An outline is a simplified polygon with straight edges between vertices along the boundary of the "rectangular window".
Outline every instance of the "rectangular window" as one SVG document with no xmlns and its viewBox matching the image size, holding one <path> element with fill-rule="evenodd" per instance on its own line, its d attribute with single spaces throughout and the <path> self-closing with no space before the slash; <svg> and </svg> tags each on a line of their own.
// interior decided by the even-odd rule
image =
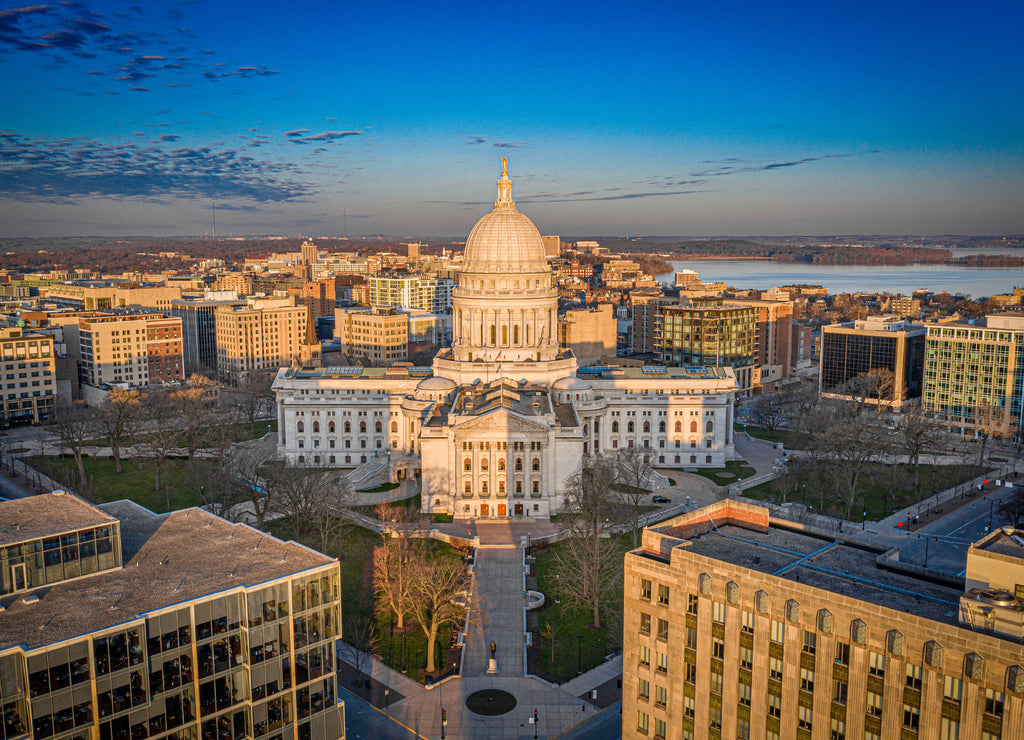
<svg viewBox="0 0 1024 740">
<path fill-rule="evenodd" d="M 656 685 L 655 698 L 655 702 L 656 706 L 663 707 L 667 706 L 667 691 L 666 687 Z"/>
<path fill-rule="evenodd" d="M 912 730 L 917 731 L 919 727 L 920 715 L 920 708 L 904 704 L 903 721 L 903 726 Z"/>
<path fill-rule="evenodd" d="M 959 740 L 959 723 L 951 719 L 944 717 L 942 717 L 940 721 L 940 740 Z"/>
<path fill-rule="evenodd" d="M 805 691 L 812 692 L 814 691 L 815 676 L 815 671 L 811 669 L 801 668 L 800 677 L 800 688 Z"/>
<path fill-rule="evenodd" d="M 869 674 L 880 677 L 884 677 L 885 671 L 886 659 L 884 655 L 873 652 L 869 652 Z"/>
<path fill-rule="evenodd" d="M 667 606 L 669 605 L 669 586 L 664 584 L 659 584 L 658 591 L 658 602 L 660 605 Z"/>
<path fill-rule="evenodd" d="M 831 723 L 831 729 L 830 740 L 845 740 L 846 736 L 846 728 L 845 721 L 836 718 L 832 718 Z"/>
<path fill-rule="evenodd" d="M 667 620 L 658 618 L 657 623 L 657 639 L 667 641 L 669 633 L 669 624 Z"/>
<path fill-rule="evenodd" d="M 877 717 L 882 717 L 882 695 L 869 690 L 867 693 L 866 706 L 866 713 Z"/>
<path fill-rule="evenodd" d="M 667 726 L 665 721 L 659 718 L 655 718 L 654 725 L 654 737 L 659 738 L 665 738 Z"/>
<path fill-rule="evenodd" d="M 639 680 L 638 691 L 638 697 L 645 700 L 649 698 L 650 692 L 650 685 L 648 680 L 640 678 Z"/>
<path fill-rule="evenodd" d="M 848 690 L 848 683 L 840 680 L 833 680 L 833 694 L 832 701 L 838 703 L 845 704 L 847 700 Z"/>
<path fill-rule="evenodd" d="M 922 683 L 922 667 L 911 664 L 906 664 L 906 685 L 908 688 L 920 690 Z"/>
<path fill-rule="evenodd" d="M 696 650 L 697 646 L 697 632 L 695 629 L 687 627 L 686 630 L 686 647 L 690 649 Z"/>
<path fill-rule="evenodd" d="M 713 602 L 713 620 L 718 623 L 724 623 L 725 619 L 726 609 L 725 604 L 717 602 Z"/>
<path fill-rule="evenodd" d="M 816 653 L 816 633 L 805 630 L 803 632 L 803 639 L 802 652 L 812 655 Z"/>
<path fill-rule="evenodd" d="M 813 713 L 811 707 L 798 706 L 798 727 L 808 730 L 812 730 Z"/>
<path fill-rule="evenodd" d="M 740 667 L 748 670 L 752 669 L 753 650 L 750 647 L 740 646 Z"/>
<path fill-rule="evenodd" d="M 639 665 L 644 666 L 650 666 L 650 648 L 644 645 L 639 645 Z"/>
<path fill-rule="evenodd" d="M 652 584 L 650 580 L 646 579 L 641 579 L 640 584 L 640 598 L 644 600 L 650 601 L 652 592 Z"/>
<path fill-rule="evenodd" d="M 713 657 L 719 659 L 724 659 L 725 648 L 725 644 L 724 640 L 717 638 L 713 638 Z"/>
<path fill-rule="evenodd" d="M 694 718 L 695 714 L 695 699 L 692 697 L 684 696 L 684 715 L 689 718 Z"/>
<path fill-rule="evenodd" d="M 961 700 L 962 684 L 960 679 L 950 676 L 945 676 L 944 683 L 944 698 L 949 700 L 958 702 Z"/>
<path fill-rule="evenodd" d="M 647 734 L 649 729 L 649 718 L 648 714 L 642 711 L 638 711 L 638 717 L 637 728 L 639 733 Z"/>
<path fill-rule="evenodd" d="M 782 680 L 783 674 L 783 663 L 781 659 L 770 657 L 769 660 L 769 678 L 776 680 Z"/>
<path fill-rule="evenodd" d="M 691 614 L 696 615 L 698 611 L 698 601 L 699 597 L 694 594 L 688 594 L 687 612 Z"/>
<path fill-rule="evenodd" d="M 781 707 L 782 701 L 781 696 L 777 696 L 769 693 L 768 698 L 768 716 L 777 718 L 781 716 Z"/>
<path fill-rule="evenodd" d="M 751 686 L 743 683 L 738 683 L 739 695 L 739 703 L 747 707 L 751 706 L 752 692 Z"/>
<path fill-rule="evenodd" d="M 848 643 L 840 642 L 836 642 L 835 647 L 835 662 L 844 665 L 849 665 L 850 653 L 850 647 Z"/>
<path fill-rule="evenodd" d="M 696 682 L 696 665 L 688 662 L 684 664 L 684 682 L 692 684 Z"/>
<path fill-rule="evenodd" d="M 744 610 L 741 614 L 741 631 L 748 634 L 753 634 L 754 630 L 754 614 Z"/>
<path fill-rule="evenodd" d="M 998 717 L 1002 717 L 1004 712 L 1005 697 L 1004 693 L 996 691 L 992 689 L 986 689 L 985 713 L 994 715 Z"/>
<path fill-rule="evenodd" d="M 780 644 L 784 644 L 785 634 L 785 624 L 779 621 L 772 620 L 771 625 L 771 641 Z"/>
<path fill-rule="evenodd" d="M 667 653 L 657 652 L 657 660 L 656 671 L 663 673 L 667 673 L 668 667 L 668 657 Z"/>
<path fill-rule="evenodd" d="M 640 633 L 644 634 L 649 635 L 651 631 L 651 615 L 646 613 L 640 613 L 640 624 L 639 629 Z"/>
</svg>

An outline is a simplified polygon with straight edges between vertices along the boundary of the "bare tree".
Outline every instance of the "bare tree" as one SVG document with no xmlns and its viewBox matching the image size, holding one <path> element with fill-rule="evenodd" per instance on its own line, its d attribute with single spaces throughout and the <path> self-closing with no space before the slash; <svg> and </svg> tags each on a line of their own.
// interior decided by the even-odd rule
<svg viewBox="0 0 1024 740">
<path fill-rule="evenodd" d="M 257 446 L 235 447 L 228 459 L 228 469 L 239 490 L 239 500 L 236 506 L 253 516 L 257 528 L 264 531 L 269 516 L 274 512 L 276 503 L 271 490 L 262 476 L 262 472 L 269 456 L 264 450 Z"/>
<path fill-rule="evenodd" d="M 249 422 L 251 430 L 255 430 L 255 422 L 271 407 L 274 398 L 271 388 L 272 379 L 267 374 L 249 373 L 230 394 L 236 407 L 244 420 Z"/>
<path fill-rule="evenodd" d="M 443 625 L 465 619 L 466 607 L 457 597 L 470 589 L 470 579 L 463 561 L 440 553 L 427 546 L 419 550 L 420 557 L 416 558 L 411 573 L 411 585 L 410 616 L 423 632 L 427 641 L 427 650 L 425 671 L 433 674 L 436 670 L 435 656 L 437 636 Z"/>
<path fill-rule="evenodd" d="M 896 424 L 896 432 L 901 449 L 908 457 L 908 462 L 913 466 L 913 485 L 919 498 L 921 489 L 920 474 L 920 461 L 921 455 L 938 441 L 940 430 L 938 426 L 925 412 L 918 404 L 907 410 L 898 420 Z"/>
<path fill-rule="evenodd" d="M 769 432 L 769 437 L 774 440 L 774 434 L 781 426 L 785 418 L 786 412 L 783 400 L 777 393 L 759 397 L 752 406 L 751 413 L 752 421 L 759 427 Z"/>
<path fill-rule="evenodd" d="M 237 520 L 241 513 L 238 508 L 238 504 L 247 499 L 244 486 L 237 477 L 232 461 L 225 458 L 207 460 L 197 460 L 189 469 L 189 485 L 199 500 L 201 506 L 219 517 L 233 521 Z"/>
<path fill-rule="evenodd" d="M 189 379 L 190 387 L 170 392 L 170 398 L 181 421 L 181 428 L 184 435 L 185 446 L 188 452 L 188 461 L 192 461 L 198 449 L 204 446 L 210 436 L 211 428 L 217 427 L 217 414 L 213 407 L 215 400 L 212 396 L 211 390 L 215 387 L 215 383 L 203 375 L 193 374 Z"/>
<path fill-rule="evenodd" d="M 612 486 L 615 496 L 625 509 L 627 522 L 631 529 L 633 547 L 637 548 L 642 508 L 642 504 L 650 492 L 646 487 L 653 469 L 650 463 L 650 452 L 649 448 L 627 447 L 615 451 L 615 470 L 616 480 Z"/>
<path fill-rule="evenodd" d="M 616 503 L 613 488 L 617 475 L 614 460 L 604 457 L 594 457 L 567 481 L 565 505 L 568 535 L 555 550 L 555 559 L 561 576 L 560 583 L 568 600 L 592 611 L 592 628 L 601 628 L 601 605 L 615 590 L 621 578 L 621 560 L 610 534 L 616 520 Z"/>
<path fill-rule="evenodd" d="M 412 587 L 411 565 L 418 557 L 418 550 L 423 543 L 412 536 L 415 527 L 413 517 L 405 508 L 382 503 L 376 507 L 377 518 L 385 523 L 381 533 L 381 543 L 375 548 L 373 558 L 373 572 L 374 592 L 378 607 L 393 614 L 399 631 L 405 629 L 405 617 L 411 609 Z"/>
<path fill-rule="evenodd" d="M 130 447 L 134 436 L 142 422 L 141 409 L 141 396 L 138 390 L 114 387 L 109 391 L 106 401 L 97 411 L 96 418 L 98 430 L 104 437 L 111 448 L 116 473 L 123 473 L 121 454 L 122 447 Z"/>
<path fill-rule="evenodd" d="M 1024 521 L 1024 487 L 1018 486 L 1015 487 L 1011 496 L 999 505 L 999 512 L 1006 516 L 1011 525 L 1017 526 L 1020 522 Z"/>
<path fill-rule="evenodd" d="M 152 462 L 155 475 L 154 490 L 159 491 L 163 489 L 162 473 L 164 464 L 173 451 L 177 449 L 176 432 L 177 417 L 175 407 L 167 393 L 160 391 L 152 391 L 144 396 L 142 402 L 142 411 L 148 422 L 147 433 L 136 446 L 142 449 Z M 167 507 L 170 511 L 169 489 L 167 495 Z"/>
<path fill-rule="evenodd" d="M 1010 410 L 1008 406 L 1002 406 L 990 403 L 975 406 L 973 410 L 973 424 L 978 445 L 978 453 L 976 468 L 980 469 L 984 463 L 984 455 L 991 439 L 1010 437 L 1012 426 L 1010 420 Z"/>
<path fill-rule="evenodd" d="M 96 432 L 95 412 L 79 401 L 67 406 L 59 406 L 54 409 L 49 426 L 50 431 L 58 437 L 64 450 L 69 450 L 75 461 L 79 478 L 78 493 L 85 498 L 89 497 L 89 487 L 83 459 L 83 446 Z"/>
</svg>

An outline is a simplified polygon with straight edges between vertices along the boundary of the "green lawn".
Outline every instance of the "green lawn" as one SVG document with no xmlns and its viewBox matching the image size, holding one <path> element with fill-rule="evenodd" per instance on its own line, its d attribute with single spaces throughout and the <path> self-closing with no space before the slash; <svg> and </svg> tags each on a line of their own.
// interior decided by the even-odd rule
<svg viewBox="0 0 1024 740">
<path fill-rule="evenodd" d="M 734 423 L 734 431 L 738 433 L 746 432 L 751 437 L 762 439 L 774 442 L 781 442 L 788 449 L 803 449 L 805 446 L 805 436 L 785 429 L 780 429 L 773 432 L 750 424 Z"/>
<path fill-rule="evenodd" d="M 621 621 L 622 599 L 621 588 L 606 601 L 602 608 L 602 630 L 591 630 L 592 612 L 585 608 L 575 608 L 566 601 L 556 605 L 557 585 L 555 551 L 559 547 L 557 543 L 551 547 L 538 551 L 536 557 L 537 590 L 545 594 L 547 602 L 538 612 L 539 628 L 530 657 L 531 667 L 560 683 L 575 677 L 578 670 L 587 671 L 605 662 L 606 656 L 618 650 L 621 642 Z M 631 536 L 627 533 L 616 538 L 616 543 L 623 554 L 632 547 Z M 554 661 L 551 660 L 551 641 L 545 635 L 548 624 L 554 626 Z"/>
<path fill-rule="evenodd" d="M 157 513 L 168 511 L 168 502 L 172 511 L 198 505 L 198 498 L 188 485 L 187 460 L 174 458 L 165 460 L 161 473 L 162 491 L 155 491 L 155 468 L 151 461 L 138 461 L 128 460 L 121 462 L 124 472 L 120 474 L 115 473 L 114 462 L 111 458 L 85 458 L 84 463 L 90 486 L 89 498 L 98 503 L 129 499 Z M 24 458 L 25 462 L 59 483 L 79 492 L 78 475 L 74 460 L 72 456 L 52 457 L 33 456 Z"/>
<path fill-rule="evenodd" d="M 238 442 L 261 438 L 267 434 L 277 432 L 277 418 L 257 421 L 253 427 L 247 422 L 238 422 L 230 424 L 228 438 L 234 442 Z M 86 441 L 85 446 L 108 446 L 108 441 L 103 438 L 94 438 Z M 179 447 L 187 447 L 187 440 L 183 432 L 176 435 L 176 442 Z M 135 441 L 143 441 L 148 437 L 144 434 L 138 436 Z"/>
<path fill-rule="evenodd" d="M 756 470 L 743 460 L 727 461 L 725 468 L 695 468 L 692 472 L 710 480 L 720 486 L 726 486 L 734 484 L 740 479 L 746 479 L 756 475 Z M 671 468 L 675 470 L 685 470 L 682 468 Z"/>
<path fill-rule="evenodd" d="M 893 466 L 877 463 L 871 465 L 861 479 L 859 490 L 850 514 L 853 520 L 861 519 L 865 510 L 869 521 L 877 521 L 897 510 L 910 506 L 940 490 L 944 490 L 976 476 L 973 469 L 967 466 L 953 465 L 938 466 L 922 465 L 920 475 L 921 488 L 920 495 L 912 483 L 910 467 L 905 465 L 896 466 L 896 487 L 893 486 Z M 835 480 L 815 476 L 796 484 L 783 483 L 783 479 L 768 482 L 743 491 L 745 497 L 777 503 L 802 502 L 817 510 L 846 518 L 847 511 L 845 489 L 836 491 Z"/>
</svg>

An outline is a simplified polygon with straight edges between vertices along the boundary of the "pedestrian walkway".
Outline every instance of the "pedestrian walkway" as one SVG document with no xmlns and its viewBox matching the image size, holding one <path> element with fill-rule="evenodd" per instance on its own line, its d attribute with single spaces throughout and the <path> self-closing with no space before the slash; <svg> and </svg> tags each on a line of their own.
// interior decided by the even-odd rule
<svg viewBox="0 0 1024 740">
<path fill-rule="evenodd" d="M 522 611 L 524 602 L 523 589 L 523 554 L 519 547 L 481 547 L 475 551 L 473 613 L 464 648 L 462 677 L 486 676 L 490 654 L 489 644 L 493 641 L 496 647 L 496 656 L 501 676 L 524 677 L 523 653 L 524 635 Z"/>
</svg>

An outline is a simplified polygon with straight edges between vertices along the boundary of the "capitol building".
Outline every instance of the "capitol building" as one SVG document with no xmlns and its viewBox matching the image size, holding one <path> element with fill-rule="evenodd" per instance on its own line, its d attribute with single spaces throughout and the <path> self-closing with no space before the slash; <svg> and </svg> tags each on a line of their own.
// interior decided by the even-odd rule
<svg viewBox="0 0 1024 740">
<path fill-rule="evenodd" d="M 466 241 L 464 263 L 452 300 L 453 342 L 438 354 L 430 367 L 337 367 L 281 369 L 273 384 L 278 410 L 278 452 L 289 464 L 355 468 L 352 481 L 417 477 L 422 487 L 422 511 L 427 514 L 448 514 L 457 519 L 547 518 L 562 509 L 567 481 L 590 457 L 629 447 L 642 447 L 654 467 L 720 467 L 734 457 L 733 426 L 736 379 L 731 367 L 579 366 L 573 353 L 557 343 L 557 291 L 538 228 L 516 206 L 504 159 L 494 208 L 477 222 Z"/>
</svg>

